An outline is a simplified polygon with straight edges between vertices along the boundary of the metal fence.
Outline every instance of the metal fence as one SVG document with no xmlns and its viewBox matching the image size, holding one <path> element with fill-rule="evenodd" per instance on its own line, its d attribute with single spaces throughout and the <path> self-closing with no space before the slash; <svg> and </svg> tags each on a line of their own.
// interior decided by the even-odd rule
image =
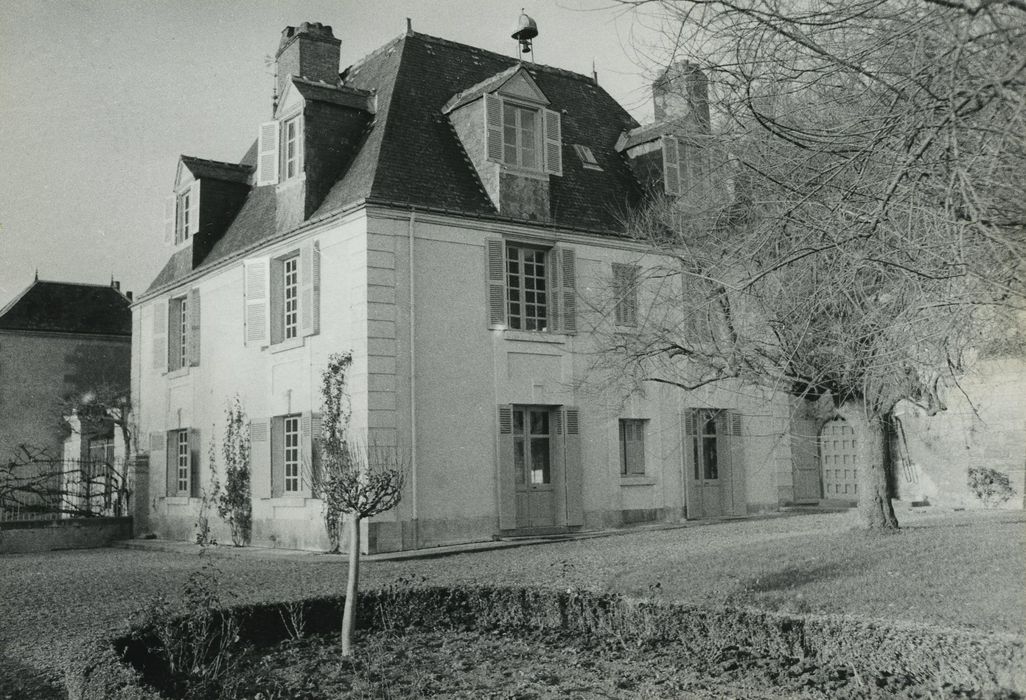
<svg viewBox="0 0 1026 700">
<path fill-rule="evenodd" d="M 31 460 L 5 466 L 0 469 L 0 521 L 50 520 L 79 517 L 121 516 L 127 514 L 131 490 L 126 460 L 85 460 L 63 459 L 59 460 L 35 458 Z"/>
</svg>

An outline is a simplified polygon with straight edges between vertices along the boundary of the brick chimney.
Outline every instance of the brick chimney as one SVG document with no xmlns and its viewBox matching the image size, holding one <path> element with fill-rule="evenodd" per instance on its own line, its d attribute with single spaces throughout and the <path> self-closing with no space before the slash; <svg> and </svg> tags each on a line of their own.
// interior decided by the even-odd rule
<svg viewBox="0 0 1026 700">
<path fill-rule="evenodd" d="M 315 22 L 304 22 L 297 27 L 289 26 L 283 30 L 281 40 L 276 56 L 276 71 L 277 75 L 276 98 L 280 97 L 289 76 L 295 75 L 315 81 L 323 81 L 333 85 L 338 84 L 341 41 L 334 37 L 331 26 Z"/>
<path fill-rule="evenodd" d="M 655 121 L 673 119 L 688 118 L 701 133 L 708 133 L 710 128 L 710 115 L 708 99 L 708 79 L 697 65 L 684 60 L 670 65 L 652 85 Z"/>
</svg>

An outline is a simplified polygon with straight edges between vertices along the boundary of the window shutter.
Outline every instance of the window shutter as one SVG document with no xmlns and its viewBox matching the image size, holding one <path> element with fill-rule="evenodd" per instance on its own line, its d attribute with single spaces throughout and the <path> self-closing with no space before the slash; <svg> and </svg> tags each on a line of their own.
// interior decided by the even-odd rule
<svg viewBox="0 0 1026 700">
<path fill-rule="evenodd" d="M 612 263 L 615 301 L 615 324 L 622 326 L 635 326 L 637 322 L 636 316 L 637 310 L 637 292 L 638 266 L 632 265 Z"/>
<path fill-rule="evenodd" d="M 276 184 L 278 180 L 279 127 L 276 120 L 262 124 L 259 128 L 257 182 L 257 186 Z"/>
<path fill-rule="evenodd" d="M 305 148 L 305 119 L 303 114 L 299 114 L 295 119 L 296 123 L 296 170 L 297 174 L 304 172 Z"/>
<path fill-rule="evenodd" d="M 558 176 L 562 176 L 562 150 L 561 127 L 561 115 L 553 110 L 542 109 L 544 125 L 544 137 L 545 171 Z"/>
<path fill-rule="evenodd" d="M 486 156 L 487 160 L 501 163 L 503 159 L 503 104 L 501 98 L 491 94 L 485 94 L 484 99 Z"/>
<path fill-rule="evenodd" d="M 189 229 L 187 233 L 191 236 L 196 234 L 199 230 L 200 216 L 199 218 L 200 206 L 200 195 L 201 183 L 197 180 L 190 186 L 189 201 Z"/>
<path fill-rule="evenodd" d="M 561 324 L 559 330 L 564 333 L 573 334 L 577 332 L 576 315 L 576 300 L 575 281 L 576 273 L 575 250 L 563 247 L 559 252 L 559 280 L 560 284 L 559 295 L 560 318 Z"/>
<path fill-rule="evenodd" d="M 679 195 L 681 191 L 680 184 L 678 139 L 673 136 L 662 136 L 662 142 L 664 185 L 665 193 L 669 195 Z"/>
<path fill-rule="evenodd" d="M 626 294 L 625 271 L 626 266 L 618 263 L 612 263 L 613 283 L 613 287 L 615 303 L 615 325 L 625 325 L 625 300 Z"/>
<path fill-rule="evenodd" d="M 506 321 L 504 245 L 502 239 L 487 239 L 486 244 L 486 259 L 488 295 L 487 299 L 489 324 L 490 329 L 501 328 L 505 327 Z"/>
<path fill-rule="evenodd" d="M 300 492 L 303 493 L 312 488 L 314 470 L 313 465 L 312 415 L 308 412 L 302 412 L 300 419 L 300 448 L 301 452 L 300 479 Z"/>
<path fill-rule="evenodd" d="M 200 362 L 200 292 L 198 288 L 193 288 L 189 291 L 187 307 L 187 311 L 189 326 L 188 348 L 189 356 L 188 358 L 190 366 L 199 366 Z"/>
<path fill-rule="evenodd" d="M 176 216 L 177 198 L 174 194 L 165 199 L 164 214 L 164 241 L 165 245 L 169 245 L 174 242 L 174 238 L 176 223 Z"/>
<path fill-rule="evenodd" d="M 200 452 L 201 448 L 200 439 L 200 431 L 197 429 L 189 429 L 189 459 L 190 475 L 189 482 L 190 486 L 189 495 L 196 498 L 200 497 Z"/>
<path fill-rule="evenodd" d="M 311 454 L 311 482 L 312 496 L 316 498 L 320 498 L 321 474 L 321 455 L 320 442 L 322 430 L 322 418 L 320 414 L 314 413 L 311 416 L 310 438 L 311 446 L 310 450 Z"/>
<path fill-rule="evenodd" d="M 270 470 L 271 498 L 281 498 L 284 494 L 284 415 L 271 418 L 270 453 Z"/>
<path fill-rule="evenodd" d="M 512 422 L 512 408 L 507 405 L 499 405 L 498 410 L 498 446 L 499 452 L 498 475 L 498 500 L 499 526 L 500 530 L 516 529 L 516 506 L 515 467 Z"/>
<path fill-rule="evenodd" d="M 176 496 L 178 492 L 177 487 L 177 431 L 170 431 L 164 434 L 166 447 L 165 454 L 166 482 L 167 489 L 166 496 Z"/>
<path fill-rule="evenodd" d="M 167 299 L 159 299 L 153 303 L 153 369 L 164 371 L 168 367 L 167 358 L 168 342 L 167 338 L 168 328 L 167 311 L 168 303 Z"/>
<path fill-rule="evenodd" d="M 168 335 L 165 343 L 168 349 L 168 369 L 173 371 L 181 368 L 181 331 L 182 309 L 181 304 L 179 299 L 173 299 L 168 302 L 169 312 Z"/>
<path fill-rule="evenodd" d="M 745 476 L 744 443 L 742 437 L 742 419 L 741 414 L 735 411 L 727 412 L 729 424 L 730 489 L 732 494 L 733 515 L 738 516 L 747 515 L 747 498 L 745 486 Z"/>
<path fill-rule="evenodd" d="M 300 314 L 301 336 L 307 336 L 315 334 L 319 331 L 320 259 L 319 243 L 315 241 L 304 244 L 300 249 L 299 272 L 300 298 Z"/>
<path fill-rule="evenodd" d="M 567 526 L 580 526 L 584 524 L 583 505 L 583 464 L 581 452 L 581 441 L 579 431 L 579 409 L 575 407 L 568 407 L 562 410 L 564 415 L 562 422 L 565 429 L 564 444 L 565 453 L 564 457 L 566 498 Z"/>
<path fill-rule="evenodd" d="M 271 472 L 270 468 L 269 435 L 268 423 L 264 422 L 251 422 L 250 431 L 251 449 L 250 453 L 251 473 L 251 490 L 254 498 L 268 498 L 270 494 Z"/>
<path fill-rule="evenodd" d="M 267 344 L 269 333 L 269 319 L 268 260 L 264 258 L 244 262 L 245 312 L 245 342 L 247 346 L 253 344 L 258 346 Z"/>
</svg>

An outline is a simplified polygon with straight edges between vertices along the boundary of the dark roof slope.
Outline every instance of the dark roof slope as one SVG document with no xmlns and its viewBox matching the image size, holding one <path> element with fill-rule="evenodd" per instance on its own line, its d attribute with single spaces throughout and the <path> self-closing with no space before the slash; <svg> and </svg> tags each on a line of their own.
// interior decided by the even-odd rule
<svg viewBox="0 0 1026 700">
<path fill-rule="evenodd" d="M 519 65 L 518 59 L 427 35 L 409 33 L 391 41 L 342 73 L 343 87 L 354 95 L 373 93 L 377 109 L 351 161 L 311 218 L 317 219 L 365 201 L 501 219 L 483 187 L 443 109 L 457 95 Z M 563 176 L 551 178 L 552 225 L 614 235 L 622 230 L 622 213 L 642 198 L 642 191 L 623 156 L 614 150 L 620 134 L 637 126 L 637 122 L 589 77 L 541 65 L 523 64 L 551 103 L 548 107 L 562 113 Z M 234 221 L 198 267 L 203 268 L 275 236 L 275 186 L 253 187 Z M 149 288 L 154 291 L 188 274 L 186 258 L 176 252 Z M 573 149 L 574 144 L 589 146 L 602 170 L 584 167 Z M 255 165 L 255 142 L 241 164 Z M 300 81 L 302 89 L 314 89 L 309 81 Z M 323 92 L 332 88 L 316 85 Z"/>
<path fill-rule="evenodd" d="M 226 181 L 247 184 L 254 168 L 250 166 L 227 163 L 183 155 L 180 160 L 192 173 L 195 178 L 209 178 Z"/>
<path fill-rule="evenodd" d="M 111 286 L 43 281 L 37 280 L 0 312 L 0 330 L 21 330 L 131 336 L 131 313 L 128 299 Z"/>
</svg>

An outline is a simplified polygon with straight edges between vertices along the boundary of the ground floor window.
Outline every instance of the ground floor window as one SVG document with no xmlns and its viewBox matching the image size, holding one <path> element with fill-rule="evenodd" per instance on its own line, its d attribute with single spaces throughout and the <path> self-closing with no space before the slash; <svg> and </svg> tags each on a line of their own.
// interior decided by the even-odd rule
<svg viewBox="0 0 1026 700">
<path fill-rule="evenodd" d="M 284 475 L 284 492 L 289 493 L 298 493 L 300 489 L 300 416 L 294 415 L 284 417 L 283 436 L 284 453 L 283 457 Z"/>
<path fill-rule="evenodd" d="M 620 473 L 624 476 L 645 475 L 645 458 L 644 437 L 646 420 L 640 419 L 619 419 L 619 441 Z"/>
<path fill-rule="evenodd" d="M 515 407 L 513 411 L 514 459 L 517 484 L 525 484 L 542 485 L 551 483 L 550 417 L 548 409 L 532 409 Z"/>
</svg>

